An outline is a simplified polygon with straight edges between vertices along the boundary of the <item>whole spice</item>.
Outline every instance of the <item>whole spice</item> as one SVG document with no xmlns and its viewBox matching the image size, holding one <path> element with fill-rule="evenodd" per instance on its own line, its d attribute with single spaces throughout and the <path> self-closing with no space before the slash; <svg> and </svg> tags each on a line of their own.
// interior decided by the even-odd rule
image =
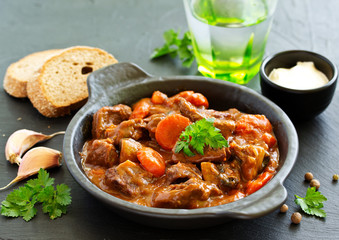
<svg viewBox="0 0 339 240">
<path fill-rule="evenodd" d="M 288 205 L 287 204 L 283 204 L 280 209 L 281 214 L 282 213 L 286 213 L 288 210 Z"/>
<path fill-rule="evenodd" d="M 23 154 L 25 152 L 37 143 L 43 141 L 47 140 L 57 135 L 66 133 L 63 131 L 57 132 L 53 134 L 49 135 L 47 135 L 33 131 L 25 129 L 22 129 L 15 132 L 8 138 L 5 149 L 5 153 L 6 159 L 12 163 L 16 163 L 19 165 L 21 161 L 21 157 Z"/>
<path fill-rule="evenodd" d="M 310 183 L 310 184 L 311 187 L 315 187 L 317 191 L 320 187 L 320 182 L 316 179 L 312 179 Z"/>
<path fill-rule="evenodd" d="M 45 169 L 55 167 L 61 165 L 61 159 L 62 155 L 60 151 L 45 147 L 37 147 L 30 150 L 26 153 L 22 159 L 18 170 L 17 177 L 10 182 L 7 186 L 0 188 L 1 191 L 7 188 L 11 185 L 28 177 L 37 173 L 40 168 Z"/>
<path fill-rule="evenodd" d="M 307 172 L 304 177 L 306 181 L 311 181 L 313 178 L 313 174 L 311 172 Z"/>
<path fill-rule="evenodd" d="M 296 213 L 293 213 L 291 217 L 291 221 L 295 224 L 299 224 L 301 222 L 302 216 L 299 212 L 294 212 Z"/>
</svg>

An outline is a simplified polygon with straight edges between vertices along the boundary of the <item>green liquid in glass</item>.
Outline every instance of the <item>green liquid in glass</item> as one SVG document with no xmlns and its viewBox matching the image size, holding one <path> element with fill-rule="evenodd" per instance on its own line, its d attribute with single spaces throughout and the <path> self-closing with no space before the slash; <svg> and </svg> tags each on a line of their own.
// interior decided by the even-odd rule
<svg viewBox="0 0 339 240">
<path fill-rule="evenodd" d="M 193 46 L 198 65 L 198 70 L 205 76 L 231 81 L 240 84 L 246 84 L 258 73 L 263 56 L 271 22 L 271 17 L 267 17 L 267 7 L 262 0 L 252 0 L 253 6 L 244 8 L 240 4 L 226 11 L 223 4 L 230 2 L 226 0 L 212 1 L 200 0 L 198 1 L 192 1 L 191 7 L 186 5 L 186 12 L 188 7 L 191 9 L 187 15 L 192 37 Z"/>
</svg>

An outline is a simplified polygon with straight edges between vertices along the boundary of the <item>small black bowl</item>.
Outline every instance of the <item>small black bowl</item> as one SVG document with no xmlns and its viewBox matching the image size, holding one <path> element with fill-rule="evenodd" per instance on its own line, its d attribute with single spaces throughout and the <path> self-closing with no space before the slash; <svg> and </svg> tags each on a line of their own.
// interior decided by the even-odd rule
<svg viewBox="0 0 339 240">
<path fill-rule="evenodd" d="M 334 94 L 337 82 L 338 72 L 336 66 L 328 59 L 314 52 L 299 50 L 292 50 L 290 51 L 281 52 L 267 58 L 262 62 L 260 70 L 260 81 L 262 94 L 270 99 L 282 108 L 293 121 L 299 121 L 311 119 L 324 111 L 330 103 Z M 271 71 L 275 68 L 292 68 L 299 61 L 312 61 L 317 69 L 325 74 L 329 80 L 329 82 L 323 86 L 314 89 L 300 90 L 282 87 L 271 81 L 268 77 Z"/>
</svg>

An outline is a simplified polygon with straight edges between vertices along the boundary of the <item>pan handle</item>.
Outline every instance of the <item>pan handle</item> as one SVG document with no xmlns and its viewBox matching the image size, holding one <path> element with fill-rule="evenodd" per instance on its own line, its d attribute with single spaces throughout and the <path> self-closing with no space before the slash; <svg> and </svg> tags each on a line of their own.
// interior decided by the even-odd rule
<svg viewBox="0 0 339 240">
<path fill-rule="evenodd" d="M 87 80 L 87 84 L 89 93 L 89 98 L 88 103 L 93 99 L 95 101 L 99 101 L 102 97 L 104 98 L 109 97 L 105 95 L 115 92 L 113 90 L 122 86 L 133 83 L 136 83 L 140 81 L 143 81 L 148 78 L 153 77 L 142 69 L 134 63 L 123 62 L 121 63 L 117 63 L 103 68 L 93 72 L 89 76 Z M 110 83 L 114 80 L 115 84 Z"/>
<path fill-rule="evenodd" d="M 272 212 L 278 208 L 286 201 L 287 197 L 287 191 L 283 185 L 280 183 L 276 185 L 275 184 L 273 190 L 267 191 L 262 195 L 262 194 L 256 199 L 249 200 L 251 196 L 247 197 L 249 201 L 248 204 L 242 205 L 241 208 L 236 208 L 230 211 L 229 215 L 232 215 L 233 218 L 246 219 L 251 219 L 260 217 Z M 253 197 L 256 197 L 257 194 L 260 194 L 260 190 L 259 192 L 253 193 Z"/>
</svg>

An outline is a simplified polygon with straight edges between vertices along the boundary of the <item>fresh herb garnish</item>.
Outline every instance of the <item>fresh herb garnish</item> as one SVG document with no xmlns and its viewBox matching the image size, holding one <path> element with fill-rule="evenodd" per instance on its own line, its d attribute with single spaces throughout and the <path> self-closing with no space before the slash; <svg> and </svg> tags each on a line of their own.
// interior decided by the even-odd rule
<svg viewBox="0 0 339 240">
<path fill-rule="evenodd" d="M 218 128 L 214 127 L 213 122 L 214 124 L 214 118 L 208 118 L 206 119 L 202 119 L 186 127 L 185 131 L 181 133 L 178 141 L 175 147 L 175 153 L 179 153 L 182 149 L 187 156 L 194 156 L 195 154 L 191 151 L 190 147 L 196 150 L 199 154 L 204 155 L 204 146 L 210 146 L 211 148 L 218 149 L 224 147 L 228 147 L 228 142 L 223 136 Z"/>
<path fill-rule="evenodd" d="M 169 31 L 164 32 L 163 37 L 165 41 L 164 45 L 162 47 L 154 49 L 154 50 L 150 57 L 153 59 L 166 55 L 170 55 L 173 59 L 174 58 L 178 55 L 184 67 L 190 67 L 192 64 L 194 60 L 194 56 L 191 37 L 189 32 L 184 33 L 183 37 L 181 40 L 179 37 L 179 32 L 181 31 L 176 32 L 172 29 L 168 30 Z"/>
<path fill-rule="evenodd" d="M 318 191 L 317 192 L 315 187 L 312 187 L 307 189 L 306 196 L 303 198 L 296 195 L 295 203 L 300 206 L 302 210 L 306 213 L 310 215 L 314 215 L 322 218 L 326 217 L 326 212 L 322 209 L 320 208 L 323 208 L 323 202 L 327 200 L 327 198 Z"/>
<path fill-rule="evenodd" d="M 48 172 L 40 168 L 37 178 L 29 180 L 24 186 L 14 190 L 7 196 L 6 200 L 2 201 L 1 210 L 1 214 L 8 217 L 23 217 L 24 221 L 29 221 L 36 215 L 37 211 L 35 207 L 35 203 L 42 203 L 42 209 L 44 213 L 49 213 L 50 219 L 54 219 L 66 213 L 67 207 L 71 202 L 70 189 L 67 185 L 63 184 L 57 185 L 55 190 L 54 185 L 54 178 L 50 178 Z"/>
</svg>

